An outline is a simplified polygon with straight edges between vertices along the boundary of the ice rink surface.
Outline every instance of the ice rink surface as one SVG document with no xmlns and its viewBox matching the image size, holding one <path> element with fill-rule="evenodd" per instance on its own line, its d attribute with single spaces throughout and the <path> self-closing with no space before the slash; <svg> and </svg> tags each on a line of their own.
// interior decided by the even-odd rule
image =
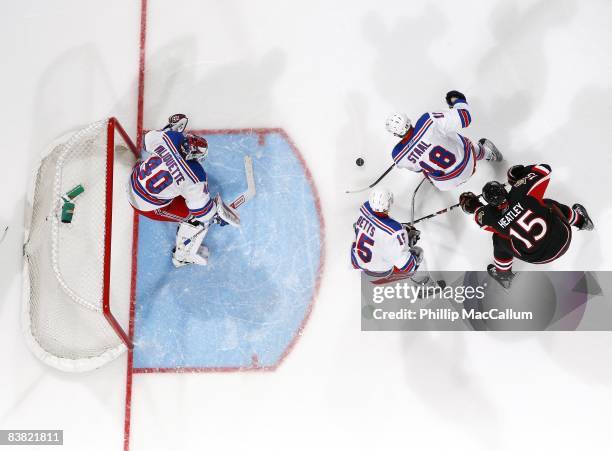
<svg viewBox="0 0 612 451">
<path fill-rule="evenodd" d="M 611 244 L 612 210 L 609 195 L 612 87 L 612 31 L 609 26 L 612 4 L 605 0 L 417 2 L 148 1 L 144 6 L 138 1 L 2 1 L 0 49 L 7 59 L 2 71 L 0 119 L 5 167 L 0 219 L 11 227 L 0 249 L 0 338 L 3 344 L 0 378 L 0 429 L 65 429 L 65 450 L 213 450 L 414 449 L 425 450 L 608 449 L 612 379 L 612 333 L 365 333 L 360 331 L 359 275 L 351 269 L 347 251 L 362 195 L 344 195 L 344 189 L 366 185 L 388 167 L 394 139 L 383 130 L 386 116 L 399 109 L 415 118 L 423 112 L 443 108 L 445 91 L 456 88 L 466 93 L 474 114 L 467 136 L 491 138 L 508 159 L 499 166 L 483 164 L 464 188 L 477 191 L 491 178 L 501 178 L 509 164 L 546 162 L 554 169 L 548 194 L 561 201 L 585 203 L 597 225 L 595 233 L 577 233 L 568 254 L 547 269 L 612 270 Z M 129 407 L 126 411 L 126 358 L 122 358 L 91 374 L 67 375 L 47 368 L 27 351 L 19 326 L 24 205 L 24 194 L 37 161 L 48 144 L 66 131 L 110 115 L 118 117 L 134 138 L 139 128 L 157 128 L 175 111 L 189 114 L 191 128 L 205 129 L 283 128 L 302 154 L 319 195 L 324 223 L 324 272 L 310 318 L 291 352 L 274 371 L 134 374 Z M 454 270 L 483 269 L 490 260 L 490 239 L 457 210 L 422 226 L 422 242 L 431 268 Z M 395 193 L 395 216 L 408 219 L 410 195 L 420 179 L 397 169 L 386 180 Z M 425 185 L 417 203 L 417 212 L 428 213 L 455 202 L 458 193 L 442 194 Z M 277 212 L 279 206 L 254 203 L 248 207 Z M 144 54 L 144 83 L 139 82 L 139 55 Z M 359 155 L 366 160 L 362 169 L 353 164 Z"/>
</svg>

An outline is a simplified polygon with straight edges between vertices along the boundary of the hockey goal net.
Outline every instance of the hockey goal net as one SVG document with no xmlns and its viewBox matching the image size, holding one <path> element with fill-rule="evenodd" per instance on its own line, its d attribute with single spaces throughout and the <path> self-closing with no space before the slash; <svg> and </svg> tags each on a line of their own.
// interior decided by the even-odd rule
<svg viewBox="0 0 612 451">
<path fill-rule="evenodd" d="M 92 124 L 55 142 L 43 158 L 37 171 L 31 201 L 31 222 L 27 228 L 24 255 L 23 327 L 29 348 L 44 362 L 63 371 L 88 371 L 99 367 L 121 355 L 131 344 L 127 333 L 131 295 L 134 215 L 125 195 L 125 187 L 137 156 L 135 146 L 116 119 L 110 118 Z"/>
</svg>

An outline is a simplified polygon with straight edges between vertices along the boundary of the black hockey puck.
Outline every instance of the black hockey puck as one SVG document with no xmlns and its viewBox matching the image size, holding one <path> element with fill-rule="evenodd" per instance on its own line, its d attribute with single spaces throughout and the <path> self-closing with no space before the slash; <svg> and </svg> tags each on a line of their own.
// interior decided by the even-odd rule
<svg viewBox="0 0 612 451">
<path fill-rule="evenodd" d="M 359 166 L 363 166 L 364 164 L 365 163 L 363 158 L 360 157 L 356 159 L 356 165 Z"/>
</svg>

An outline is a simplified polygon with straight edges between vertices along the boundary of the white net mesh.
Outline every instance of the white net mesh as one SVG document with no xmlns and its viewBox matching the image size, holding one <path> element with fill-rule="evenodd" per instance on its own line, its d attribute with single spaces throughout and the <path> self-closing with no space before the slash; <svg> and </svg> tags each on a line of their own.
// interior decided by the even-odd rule
<svg viewBox="0 0 612 451">
<path fill-rule="evenodd" d="M 27 340 L 34 353 L 46 363 L 65 371 L 84 371 L 96 368 L 112 360 L 126 350 L 120 337 L 113 329 L 103 314 L 105 234 L 105 214 L 109 204 L 106 198 L 107 168 L 107 127 L 110 120 L 103 120 L 78 131 L 66 140 L 56 143 L 43 159 L 37 172 L 32 207 L 32 218 L 24 249 L 24 326 Z M 133 214 L 125 196 L 125 186 L 136 157 L 115 132 L 115 146 L 109 150 L 114 154 L 112 217 L 112 258 L 110 268 L 110 303 L 112 313 L 124 331 L 128 331 L 131 275 Z M 72 221 L 66 224 L 61 221 L 63 197 L 78 184 L 85 190 L 72 201 L 75 205 Z"/>
</svg>

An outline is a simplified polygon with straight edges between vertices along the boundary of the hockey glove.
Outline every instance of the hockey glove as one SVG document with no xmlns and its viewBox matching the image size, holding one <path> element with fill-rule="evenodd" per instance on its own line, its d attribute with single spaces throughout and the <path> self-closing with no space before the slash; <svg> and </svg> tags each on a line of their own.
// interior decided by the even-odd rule
<svg viewBox="0 0 612 451">
<path fill-rule="evenodd" d="M 167 125 L 162 130 L 170 130 L 180 132 L 182 133 L 185 129 L 188 123 L 188 119 L 186 115 L 179 113 L 173 115 L 169 117 Z"/>
<path fill-rule="evenodd" d="M 468 214 L 473 214 L 479 207 L 483 206 L 478 197 L 474 193 L 470 192 L 465 192 L 461 194 L 459 203 L 463 211 Z"/>
<path fill-rule="evenodd" d="M 512 187 L 519 180 L 525 177 L 530 169 L 522 165 L 516 165 L 509 168 L 507 172 L 507 178 L 508 182 Z"/>
<path fill-rule="evenodd" d="M 420 238 L 420 234 L 421 232 L 414 227 L 410 225 L 406 225 L 405 228 L 406 231 L 408 236 L 408 242 L 409 248 L 411 248 L 415 246 L 419 240 Z"/>
<path fill-rule="evenodd" d="M 449 108 L 453 108 L 455 104 L 459 101 L 466 102 L 466 98 L 464 94 L 460 92 L 455 90 L 451 90 L 446 94 L 446 98 L 445 98 L 447 105 L 448 103 Z"/>
<path fill-rule="evenodd" d="M 419 265 L 423 262 L 424 256 L 424 251 L 421 247 L 417 246 L 415 246 L 410 249 L 411 254 L 414 256 L 417 266 L 413 271 L 417 270 Z"/>
</svg>

